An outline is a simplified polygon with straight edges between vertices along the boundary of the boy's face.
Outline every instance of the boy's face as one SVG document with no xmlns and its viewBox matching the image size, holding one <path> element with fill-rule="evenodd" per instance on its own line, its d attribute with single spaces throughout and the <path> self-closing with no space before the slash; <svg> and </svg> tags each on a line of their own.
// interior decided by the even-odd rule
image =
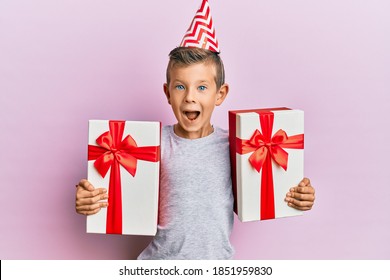
<svg viewBox="0 0 390 280">
<path fill-rule="evenodd" d="M 178 122 L 175 127 L 175 133 L 179 136 L 185 138 L 194 139 L 207 136 L 213 131 L 210 120 L 215 106 L 219 106 L 224 100 L 228 92 L 228 85 L 224 83 L 219 90 L 215 82 L 216 72 L 215 66 L 209 63 L 199 63 L 188 66 L 176 66 L 170 69 L 170 84 L 164 84 L 164 91 Z"/>
</svg>

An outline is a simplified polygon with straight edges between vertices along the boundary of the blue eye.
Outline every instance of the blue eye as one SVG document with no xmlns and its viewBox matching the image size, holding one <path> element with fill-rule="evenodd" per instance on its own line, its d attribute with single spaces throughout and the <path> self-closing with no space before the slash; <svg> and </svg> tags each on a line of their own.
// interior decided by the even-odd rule
<svg viewBox="0 0 390 280">
<path fill-rule="evenodd" d="M 201 91 L 203 91 L 207 89 L 207 87 L 205 86 L 200 86 L 197 88 Z"/>
<path fill-rule="evenodd" d="M 185 89 L 183 85 L 176 85 L 175 88 L 179 90 L 184 90 Z"/>
</svg>

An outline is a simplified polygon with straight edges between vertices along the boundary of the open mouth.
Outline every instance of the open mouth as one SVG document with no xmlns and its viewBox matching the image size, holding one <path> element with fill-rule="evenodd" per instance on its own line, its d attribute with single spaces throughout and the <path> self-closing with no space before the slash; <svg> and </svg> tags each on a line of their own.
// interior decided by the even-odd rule
<svg viewBox="0 0 390 280">
<path fill-rule="evenodd" d="M 189 120 L 192 121 L 196 120 L 197 118 L 200 114 L 200 112 L 198 111 L 184 111 L 184 113 Z"/>
</svg>

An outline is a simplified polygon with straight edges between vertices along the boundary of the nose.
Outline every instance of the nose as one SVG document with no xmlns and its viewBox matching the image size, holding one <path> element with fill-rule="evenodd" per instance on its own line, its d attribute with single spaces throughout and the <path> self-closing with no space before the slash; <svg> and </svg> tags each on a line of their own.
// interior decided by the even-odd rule
<svg viewBox="0 0 390 280">
<path fill-rule="evenodd" d="M 185 98 L 185 102 L 188 103 L 194 103 L 196 99 L 195 100 L 196 94 L 196 93 L 194 89 L 190 88 L 189 88 L 186 93 Z"/>
</svg>

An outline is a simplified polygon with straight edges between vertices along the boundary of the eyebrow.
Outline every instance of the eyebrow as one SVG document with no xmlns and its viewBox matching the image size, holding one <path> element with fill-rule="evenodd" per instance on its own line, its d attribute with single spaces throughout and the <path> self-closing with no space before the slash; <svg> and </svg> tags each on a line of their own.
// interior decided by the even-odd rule
<svg viewBox="0 0 390 280">
<path fill-rule="evenodd" d="M 175 79 L 170 81 L 174 83 L 180 83 L 185 84 L 187 83 L 179 79 Z M 204 80 L 198 80 L 200 81 L 195 81 L 195 83 L 210 83 L 210 81 Z"/>
</svg>

